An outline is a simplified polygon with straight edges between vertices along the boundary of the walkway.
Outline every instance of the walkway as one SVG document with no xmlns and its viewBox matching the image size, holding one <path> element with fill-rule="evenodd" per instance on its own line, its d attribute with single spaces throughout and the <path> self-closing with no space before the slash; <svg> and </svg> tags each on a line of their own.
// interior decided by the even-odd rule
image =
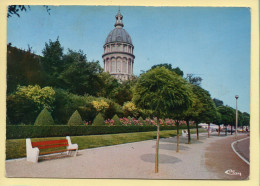
<svg viewBox="0 0 260 186">
<path fill-rule="evenodd" d="M 81 150 L 77 157 L 68 157 L 60 159 L 47 160 L 36 163 L 27 162 L 25 159 L 9 161 L 6 162 L 6 175 L 9 177 L 32 177 L 65 178 L 129 178 L 152 179 L 221 179 L 225 178 L 229 179 L 231 177 L 225 177 L 221 174 L 219 174 L 222 170 L 217 169 L 210 167 L 220 163 L 219 162 L 219 152 L 223 150 L 222 146 L 217 144 L 223 144 L 222 140 L 232 141 L 232 137 L 224 137 L 212 136 L 207 139 L 207 134 L 203 134 L 198 142 L 195 136 L 192 136 L 192 144 L 187 144 L 187 138 L 180 137 L 180 152 L 176 154 L 176 137 L 172 138 L 162 139 L 160 141 L 159 158 L 159 173 L 154 173 L 155 147 L 155 140 L 151 140 L 140 142 L 131 143 L 112 146 Z M 230 152 L 221 158 L 222 160 L 228 158 L 232 159 L 237 158 L 235 153 Z M 227 167 L 238 170 L 238 169 L 232 165 Z M 241 166 L 247 166 L 242 161 Z M 241 160 L 238 158 L 237 163 Z"/>
</svg>

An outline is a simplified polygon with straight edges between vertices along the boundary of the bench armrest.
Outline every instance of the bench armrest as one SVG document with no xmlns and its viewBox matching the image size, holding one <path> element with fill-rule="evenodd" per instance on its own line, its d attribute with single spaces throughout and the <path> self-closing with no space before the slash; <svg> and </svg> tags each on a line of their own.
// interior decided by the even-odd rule
<svg viewBox="0 0 260 186">
<path fill-rule="evenodd" d="M 77 144 L 73 144 L 72 145 L 71 140 L 69 136 L 66 136 L 67 141 L 68 139 L 68 144 L 67 149 L 77 149 L 78 151 L 78 145 Z"/>
<path fill-rule="evenodd" d="M 39 151 L 38 147 L 34 147 L 33 149 L 32 144 L 30 138 L 27 138 L 26 141 L 26 149 L 27 161 L 34 162 L 34 163 L 38 162 L 39 152 Z"/>
</svg>

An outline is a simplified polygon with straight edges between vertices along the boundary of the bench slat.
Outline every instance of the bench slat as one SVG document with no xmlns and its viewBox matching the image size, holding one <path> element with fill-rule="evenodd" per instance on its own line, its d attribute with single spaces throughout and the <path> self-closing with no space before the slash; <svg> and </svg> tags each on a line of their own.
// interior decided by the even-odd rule
<svg viewBox="0 0 260 186">
<path fill-rule="evenodd" d="M 50 154 L 62 152 L 69 151 L 73 151 L 78 149 L 65 149 L 64 150 L 60 150 L 49 152 L 45 152 L 39 154 L 41 155 Z"/>
<path fill-rule="evenodd" d="M 38 149 L 45 149 L 54 148 L 61 147 L 68 146 L 68 144 L 57 144 L 53 145 L 49 145 L 43 146 L 38 146 Z"/>
<path fill-rule="evenodd" d="M 33 142 L 32 143 L 32 147 L 36 147 L 49 145 L 60 144 L 68 144 L 68 142 L 65 138 L 65 140 L 59 140 L 47 141 Z"/>
</svg>

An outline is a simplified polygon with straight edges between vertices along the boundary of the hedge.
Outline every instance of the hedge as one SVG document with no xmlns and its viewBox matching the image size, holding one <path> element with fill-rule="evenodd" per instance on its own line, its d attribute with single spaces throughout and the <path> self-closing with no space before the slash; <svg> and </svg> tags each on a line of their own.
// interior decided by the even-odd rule
<svg viewBox="0 0 260 186">
<path fill-rule="evenodd" d="M 139 132 L 156 131 L 158 127 L 154 126 L 76 126 L 60 125 L 44 126 L 22 125 L 21 126 L 17 125 L 7 125 L 6 132 L 6 139 L 16 139 L 31 138 L 52 137 L 75 136 L 91 135 L 108 134 L 124 133 Z M 176 126 L 162 126 L 161 125 L 160 130 L 176 130 Z M 180 129 L 184 129 L 188 128 L 184 125 L 179 127 Z M 195 126 L 191 126 L 190 128 L 195 128 Z"/>
</svg>

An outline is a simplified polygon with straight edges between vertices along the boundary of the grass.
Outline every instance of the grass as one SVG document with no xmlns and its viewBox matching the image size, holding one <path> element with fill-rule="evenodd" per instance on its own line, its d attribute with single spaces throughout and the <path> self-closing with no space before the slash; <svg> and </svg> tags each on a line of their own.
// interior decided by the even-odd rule
<svg viewBox="0 0 260 186">
<path fill-rule="evenodd" d="M 74 143 L 78 144 L 79 148 L 79 150 L 83 149 L 99 147 L 104 146 L 114 145 L 133 142 L 148 140 L 152 139 L 156 139 L 156 131 L 151 131 L 153 132 L 142 132 L 130 133 L 112 134 L 100 135 L 78 136 L 73 136 L 71 137 L 72 143 Z M 26 157 L 26 150 L 25 139 L 9 139 L 11 140 L 6 140 L 6 159 L 12 159 Z M 167 130 L 163 131 L 160 131 L 160 138 L 166 138 L 176 136 L 176 130 Z M 65 139 L 65 137 L 53 137 L 49 138 L 33 138 L 30 140 L 35 141 L 41 141 L 54 140 Z M 191 134 L 196 133 L 196 129 L 191 129 Z M 200 133 L 204 131 L 204 129 L 199 129 Z"/>
</svg>

